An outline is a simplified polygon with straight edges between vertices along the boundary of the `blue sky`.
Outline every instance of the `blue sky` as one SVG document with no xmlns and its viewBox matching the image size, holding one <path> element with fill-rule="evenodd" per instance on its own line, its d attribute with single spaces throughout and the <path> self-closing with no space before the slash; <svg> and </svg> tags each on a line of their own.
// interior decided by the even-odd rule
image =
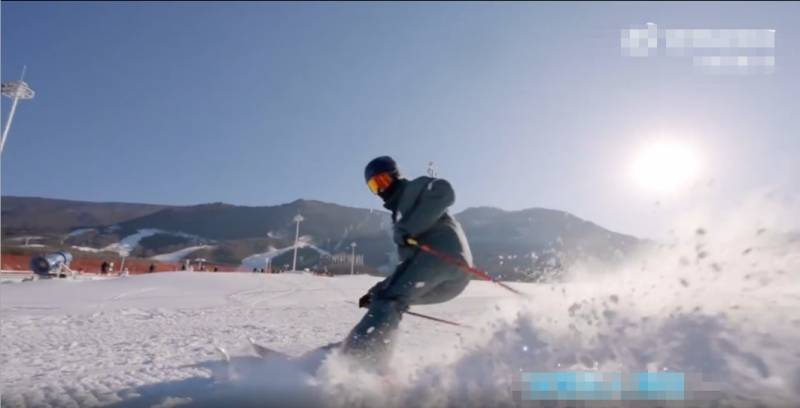
<svg viewBox="0 0 800 408">
<path fill-rule="evenodd" d="M 38 92 L 35 99 L 21 103 L 2 157 L 2 193 L 86 200 L 187 204 L 222 201 L 242 205 L 270 205 L 306 198 L 375 209 L 379 204 L 363 185 L 362 166 L 376 155 L 394 155 L 408 176 L 423 175 L 428 161 L 435 161 L 439 175 L 450 180 L 457 190 L 456 210 L 483 204 L 511 210 L 540 206 L 565 210 L 615 230 L 645 236 L 663 236 L 666 218 L 700 196 L 721 203 L 733 202 L 748 192 L 774 184 L 798 189 L 800 130 L 798 123 L 800 12 L 798 3 L 565 4 L 561 3 L 212 3 L 21 3 L 2 2 L 2 81 L 17 79 L 24 63 L 28 66 L 26 81 Z M 776 71 L 772 75 L 716 76 L 695 71 L 689 59 L 662 57 L 635 59 L 620 56 L 620 30 L 653 21 L 661 28 L 776 29 Z M 635 148 L 654 134 L 666 134 L 701 146 L 707 191 L 660 197 L 637 189 L 623 174 Z M 3 97 L 4 119 L 11 103 Z"/>
</svg>

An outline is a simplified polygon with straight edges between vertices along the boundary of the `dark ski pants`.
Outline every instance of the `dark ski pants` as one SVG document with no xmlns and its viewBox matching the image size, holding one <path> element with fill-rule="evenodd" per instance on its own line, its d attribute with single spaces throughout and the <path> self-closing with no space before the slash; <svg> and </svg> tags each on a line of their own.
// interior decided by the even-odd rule
<svg viewBox="0 0 800 408">
<path fill-rule="evenodd" d="M 392 344 L 395 339 L 395 334 L 403 313 L 412 305 L 432 304 L 445 302 L 454 298 L 462 292 L 469 282 L 469 276 L 458 268 L 425 253 L 417 253 L 414 257 L 399 265 L 393 274 L 369 290 L 373 295 L 368 311 L 361 320 L 350 332 L 344 343 L 344 352 L 367 362 L 376 364 L 378 368 L 386 365 L 391 355 Z"/>
</svg>

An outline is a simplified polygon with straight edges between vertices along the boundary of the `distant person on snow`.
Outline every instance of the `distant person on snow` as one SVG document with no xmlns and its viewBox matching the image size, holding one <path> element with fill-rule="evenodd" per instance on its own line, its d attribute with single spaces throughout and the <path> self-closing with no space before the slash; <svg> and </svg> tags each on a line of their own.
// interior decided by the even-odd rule
<svg viewBox="0 0 800 408">
<path fill-rule="evenodd" d="M 151 273 L 155 272 L 156 268 L 154 264 L 152 263 L 151 263 L 148 269 L 148 272 Z"/>
<path fill-rule="evenodd" d="M 367 312 L 346 338 L 342 347 L 345 353 L 374 364 L 380 369 L 384 367 L 391 355 L 392 343 L 403 313 L 412 305 L 441 303 L 453 299 L 463 291 L 469 282 L 469 276 L 458 268 L 409 244 L 407 239 L 411 238 L 472 265 L 472 257 L 469 245 L 461 226 L 446 210 L 455 202 L 455 193 L 448 181 L 425 176 L 410 180 L 403 178 L 394 160 L 386 155 L 370 161 L 365 168 L 365 179 L 370 190 L 383 200 L 385 208 L 392 212 L 393 240 L 398 247 L 399 263 L 391 275 L 371 288 L 359 301 L 359 307 L 368 308 Z"/>
</svg>

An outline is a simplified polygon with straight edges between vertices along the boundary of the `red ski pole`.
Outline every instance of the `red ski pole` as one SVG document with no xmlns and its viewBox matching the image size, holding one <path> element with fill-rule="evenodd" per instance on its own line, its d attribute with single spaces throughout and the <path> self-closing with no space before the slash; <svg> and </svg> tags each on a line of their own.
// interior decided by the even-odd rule
<svg viewBox="0 0 800 408">
<path fill-rule="evenodd" d="M 478 269 L 471 266 L 462 260 L 436 250 L 425 244 L 421 244 L 413 238 L 408 238 L 406 241 L 409 245 L 417 247 L 421 250 L 437 257 L 447 262 L 459 267 L 464 271 L 481 279 L 492 282 L 507 290 L 520 296 L 527 297 L 525 294 L 507 285 L 500 281 L 495 279 L 486 273 Z"/>
</svg>

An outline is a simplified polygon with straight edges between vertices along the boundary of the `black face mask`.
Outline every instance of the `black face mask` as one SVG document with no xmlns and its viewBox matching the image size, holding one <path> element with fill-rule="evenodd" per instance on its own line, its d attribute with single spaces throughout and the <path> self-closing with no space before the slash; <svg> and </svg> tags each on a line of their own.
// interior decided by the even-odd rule
<svg viewBox="0 0 800 408">
<path fill-rule="evenodd" d="M 378 193 L 378 196 L 380 196 L 384 202 L 384 208 L 393 212 L 394 213 L 397 209 L 402 191 L 405 185 L 406 181 L 405 179 L 397 179 L 391 186 L 385 190 Z"/>
</svg>

